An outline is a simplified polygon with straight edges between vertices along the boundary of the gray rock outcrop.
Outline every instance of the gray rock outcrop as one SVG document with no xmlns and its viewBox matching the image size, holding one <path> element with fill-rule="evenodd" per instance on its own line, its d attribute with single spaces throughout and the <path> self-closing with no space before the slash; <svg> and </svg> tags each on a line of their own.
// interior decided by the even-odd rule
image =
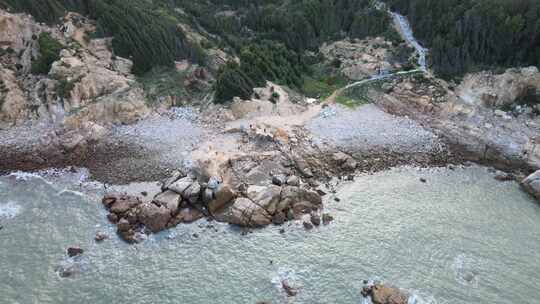
<svg viewBox="0 0 540 304">
<path fill-rule="evenodd" d="M 525 190 L 532 195 L 538 200 L 540 201 L 540 170 L 532 174 L 522 181 L 522 185 Z"/>
</svg>

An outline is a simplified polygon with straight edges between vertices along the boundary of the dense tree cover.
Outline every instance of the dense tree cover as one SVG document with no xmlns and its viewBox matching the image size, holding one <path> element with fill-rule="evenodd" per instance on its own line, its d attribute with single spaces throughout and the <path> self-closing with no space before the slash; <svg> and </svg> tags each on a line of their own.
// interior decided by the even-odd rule
<svg viewBox="0 0 540 304">
<path fill-rule="evenodd" d="M 450 77 L 478 69 L 497 66 L 534 65 L 540 65 L 540 1 L 536 0 L 447 0 L 443 1 L 425 0 L 387 0 L 393 8 L 407 15 L 411 21 L 417 37 L 430 47 L 433 69 L 441 76 Z"/>
<path fill-rule="evenodd" d="M 304 79 L 302 75 L 308 71 L 301 56 L 307 50 L 316 50 L 323 42 L 347 37 L 356 38 L 383 35 L 395 40 L 398 35 L 391 26 L 391 18 L 386 14 L 375 9 L 370 0 L 303 0 L 299 1 L 283 0 L 210 0 L 202 1 L 180 0 L 169 0 L 170 5 L 183 8 L 194 27 L 201 26 L 219 38 L 220 47 L 226 48 L 240 57 L 240 65 L 231 63 L 221 69 L 216 86 L 218 100 L 223 101 L 236 96 L 247 98 L 251 93 L 251 87 L 264 85 L 264 79 L 294 87 L 301 87 Z"/>
<path fill-rule="evenodd" d="M 225 42 L 234 48 L 240 49 L 247 39 L 254 39 L 277 40 L 296 51 L 302 51 L 318 48 L 322 42 L 346 37 L 359 38 L 364 38 L 368 36 L 385 35 L 395 38 L 395 31 L 390 27 L 391 21 L 389 16 L 373 8 L 371 0 L 302 0 L 298 1 L 284 0 L 210 0 L 202 1 L 180 0 L 169 0 L 176 6 L 182 7 L 193 20 L 212 32 L 223 38 Z"/>
<path fill-rule="evenodd" d="M 282 43 L 270 41 L 261 41 L 260 43 L 248 45 L 241 50 L 239 58 L 241 63 L 230 62 L 223 66 L 218 73 L 215 87 L 216 91 L 216 101 L 223 102 L 229 100 L 236 96 L 243 98 L 248 98 L 251 94 L 252 88 L 265 86 L 266 80 L 271 80 L 281 84 L 293 87 L 299 87 L 302 82 L 302 77 L 305 67 L 299 54 L 285 47 Z"/>
<path fill-rule="evenodd" d="M 131 57 L 135 63 L 134 72 L 141 74 L 149 70 L 154 66 L 166 65 L 171 66 L 176 58 L 188 58 L 196 62 L 204 61 L 204 57 L 198 46 L 188 43 L 184 34 L 177 26 L 177 20 L 171 15 L 162 10 L 160 5 L 144 0 L 132 0 L 128 1 L 122 0 L 0 0 L 0 6 L 7 7 L 19 11 L 25 11 L 31 13 L 38 21 L 54 22 L 67 10 L 71 10 L 86 14 L 97 21 L 98 27 L 97 36 L 114 36 L 113 47 L 117 54 L 124 57 Z"/>
<path fill-rule="evenodd" d="M 48 33 L 44 32 L 39 35 L 38 40 L 39 47 L 40 51 L 40 55 L 37 59 L 33 61 L 31 69 L 33 74 L 47 74 L 50 70 L 51 66 L 53 62 L 59 59 L 59 54 L 63 46 Z"/>
<path fill-rule="evenodd" d="M 391 17 L 374 8 L 370 0 L 160 0 L 0 0 L 0 6 L 8 6 L 15 10 L 31 12 L 39 21 L 54 22 L 68 10 L 77 11 L 97 20 L 99 36 L 114 36 L 113 47 L 117 55 L 133 58 L 135 72 L 141 74 L 156 66 L 171 65 L 176 58 L 189 58 L 200 63 L 204 59 L 203 52 L 198 45 L 191 45 L 183 32 L 177 27 L 178 22 L 186 23 L 206 37 L 208 43 L 216 45 L 240 57 L 240 64 L 228 64 L 219 72 L 217 85 L 218 98 L 222 100 L 235 94 L 242 97 L 249 95 L 253 86 L 264 85 L 264 81 L 268 80 L 299 88 L 306 70 L 300 55 L 307 50 L 316 50 L 323 42 L 347 37 L 358 38 L 381 35 L 393 38 L 397 36 L 391 25 Z"/>
</svg>

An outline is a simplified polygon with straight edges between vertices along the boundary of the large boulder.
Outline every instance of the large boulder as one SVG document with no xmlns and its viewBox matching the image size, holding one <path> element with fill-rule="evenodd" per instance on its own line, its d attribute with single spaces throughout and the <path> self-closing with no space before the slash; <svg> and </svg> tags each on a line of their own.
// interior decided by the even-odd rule
<svg viewBox="0 0 540 304">
<path fill-rule="evenodd" d="M 105 196 L 102 201 L 105 206 L 111 213 L 118 214 L 122 214 L 135 207 L 141 204 L 141 200 L 137 197 L 124 194 L 116 194 L 112 193 Z"/>
<path fill-rule="evenodd" d="M 223 211 L 221 214 L 216 215 L 216 219 L 233 224 L 245 227 L 251 227 L 255 228 L 269 225 L 273 221 L 270 215 L 266 210 L 249 199 L 247 198 L 241 197 L 236 199 L 234 203 Z"/>
<path fill-rule="evenodd" d="M 200 197 L 201 191 L 201 185 L 196 181 L 195 181 L 182 193 L 183 198 L 193 204 L 197 203 Z"/>
<path fill-rule="evenodd" d="M 247 190 L 247 197 L 251 200 L 256 204 L 265 209 L 268 213 L 272 215 L 276 213 L 277 208 L 281 198 L 281 187 L 273 185 L 268 186 L 249 186 Z"/>
<path fill-rule="evenodd" d="M 166 229 L 168 224 L 172 217 L 170 210 L 163 206 L 159 206 L 153 203 L 145 203 L 139 206 L 139 211 L 138 218 L 140 222 L 146 226 L 151 232 L 156 233 L 165 229 Z"/>
<path fill-rule="evenodd" d="M 408 295 L 401 290 L 397 288 L 387 286 L 379 284 L 377 284 L 372 287 L 371 291 L 371 295 L 373 304 L 408 304 Z"/>
<path fill-rule="evenodd" d="M 170 210 L 171 214 L 176 214 L 180 206 L 182 201 L 182 196 L 177 193 L 173 191 L 167 190 L 167 191 L 160 193 L 159 194 L 155 196 L 154 201 L 157 205 L 163 206 Z"/>
<path fill-rule="evenodd" d="M 301 209 L 305 212 L 321 208 L 322 203 L 322 199 L 320 195 L 315 191 L 293 186 L 287 186 L 282 188 L 281 196 L 281 200 L 277 207 L 277 211 L 282 211 L 291 208 L 297 210 Z"/>
<path fill-rule="evenodd" d="M 186 190 L 193 184 L 194 180 L 190 177 L 186 177 L 179 179 L 168 186 L 168 189 L 173 191 L 179 194 L 183 194 L 185 190 Z"/>
<path fill-rule="evenodd" d="M 235 195 L 234 193 L 229 186 L 224 185 L 220 185 L 215 193 L 215 197 L 212 201 L 208 203 L 208 210 L 213 214 L 217 212 L 222 209 L 233 200 Z"/>
<path fill-rule="evenodd" d="M 532 195 L 538 200 L 540 200 L 540 170 L 539 170 L 527 177 L 526 179 L 522 181 L 522 185 L 525 190 Z"/>
</svg>

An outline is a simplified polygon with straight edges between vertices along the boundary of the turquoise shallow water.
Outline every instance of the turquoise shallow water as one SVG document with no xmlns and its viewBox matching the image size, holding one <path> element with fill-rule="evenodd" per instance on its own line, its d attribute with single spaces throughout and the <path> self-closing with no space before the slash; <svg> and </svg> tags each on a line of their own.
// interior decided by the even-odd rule
<svg viewBox="0 0 540 304">
<path fill-rule="evenodd" d="M 253 303 L 264 300 L 280 303 L 360 303 L 359 291 L 364 278 L 383 280 L 411 291 L 418 303 L 506 303 L 538 303 L 540 291 L 540 205 L 520 190 L 518 184 L 496 182 L 486 168 L 470 168 L 421 170 L 405 168 L 358 177 L 355 182 L 344 185 L 338 194 L 342 202 L 327 202 L 327 208 L 337 219 L 330 225 L 306 233 L 299 222 L 285 228 L 286 234 L 279 234 L 279 227 L 269 227 L 244 236 L 232 227 L 204 221 L 163 232 L 138 245 L 126 245 L 114 235 L 114 228 L 108 224 L 98 198 L 100 191 L 63 192 L 69 183 L 56 179 L 49 181 L 36 177 L 0 176 L 0 222 L 4 227 L 0 232 L 0 303 Z M 82 272 L 71 278 L 60 278 L 55 270 L 58 266 L 74 263 Z M 300 291 L 297 297 L 288 299 L 279 287 L 280 278 L 286 278 Z M 65 258 L 65 248 L 79 245 L 87 251 L 79 262 Z M 92 240 L 96 231 L 106 231 L 113 237 L 99 245 Z M 419 182 L 420 177 L 427 178 L 427 183 Z"/>
</svg>

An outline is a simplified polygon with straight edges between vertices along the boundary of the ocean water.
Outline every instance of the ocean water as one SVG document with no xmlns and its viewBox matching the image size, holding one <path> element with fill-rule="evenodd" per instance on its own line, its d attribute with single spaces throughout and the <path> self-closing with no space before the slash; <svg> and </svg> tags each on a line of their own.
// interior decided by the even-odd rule
<svg viewBox="0 0 540 304">
<path fill-rule="evenodd" d="M 127 245 L 118 239 L 99 201 L 103 186 L 88 181 L 86 174 L 59 172 L 44 177 L 21 173 L 0 177 L 0 275 L 0 303 L 177 303 L 254 303 L 265 300 L 274 303 L 362 303 L 360 289 L 364 279 L 381 280 L 411 292 L 410 303 L 486 304 L 537 303 L 540 293 L 540 205 L 520 189 L 517 183 L 495 181 L 488 169 L 481 167 L 469 167 L 452 170 L 401 168 L 375 174 L 358 176 L 354 182 L 343 185 L 337 195 L 342 200 L 336 203 L 330 195 L 325 209 L 337 219 L 331 224 L 306 232 L 299 221 L 283 227 L 286 233 L 280 233 L 280 227 L 269 227 L 244 235 L 235 227 L 203 220 L 194 224 L 180 226 L 153 236 L 139 245 Z M 65 251 L 68 246 L 79 246 L 86 251 L 81 258 L 66 258 Z M 288 298 L 280 286 L 283 278 L 299 291 L 296 297 Z M 110 239 L 98 244 L 92 239 L 97 231 L 109 233 Z M 71 268 L 75 274 L 67 278 L 59 277 L 58 268 Z"/>
</svg>

